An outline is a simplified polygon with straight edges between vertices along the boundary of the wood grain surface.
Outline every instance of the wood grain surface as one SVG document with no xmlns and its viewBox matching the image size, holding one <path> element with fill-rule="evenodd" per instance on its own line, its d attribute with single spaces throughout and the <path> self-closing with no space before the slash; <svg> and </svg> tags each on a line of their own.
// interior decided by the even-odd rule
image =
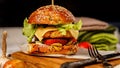
<svg viewBox="0 0 120 68">
<path fill-rule="evenodd" d="M 16 52 L 12 54 L 11 55 L 12 59 L 13 58 L 22 60 L 26 62 L 28 68 L 60 68 L 60 67 L 62 63 L 76 61 L 81 60 L 83 59 L 78 59 L 64 58 L 58 58 L 44 57 L 31 56 L 23 53 L 21 52 Z M 86 66 L 83 68 L 96 68 L 94 67 L 99 68 L 103 68 L 101 63 L 97 63 L 95 64 Z M 109 63 L 113 65 L 114 66 L 118 65 L 119 63 L 120 65 L 120 59 L 111 59 L 113 60 L 109 60 Z"/>
</svg>

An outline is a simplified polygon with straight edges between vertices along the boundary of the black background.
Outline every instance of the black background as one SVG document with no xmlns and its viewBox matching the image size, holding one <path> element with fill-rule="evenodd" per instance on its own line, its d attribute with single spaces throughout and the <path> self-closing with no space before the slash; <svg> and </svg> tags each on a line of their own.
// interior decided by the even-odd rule
<svg viewBox="0 0 120 68">
<path fill-rule="evenodd" d="M 66 8 L 72 12 L 74 16 L 80 17 L 83 16 L 96 18 L 107 22 L 116 26 L 120 27 L 120 3 L 114 0 L 106 0 L 108 1 L 104 0 L 55 0 L 55 4 L 62 6 Z M 24 18 L 29 16 L 29 14 L 36 10 L 38 8 L 42 6 L 51 4 L 51 0 L 0 0 L 0 27 L 19 27 L 23 26 L 23 22 Z"/>
</svg>

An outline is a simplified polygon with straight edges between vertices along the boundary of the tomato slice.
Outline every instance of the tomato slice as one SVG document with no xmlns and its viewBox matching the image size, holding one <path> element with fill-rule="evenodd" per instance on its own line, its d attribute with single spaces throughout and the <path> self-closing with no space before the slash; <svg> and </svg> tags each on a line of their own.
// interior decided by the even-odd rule
<svg viewBox="0 0 120 68">
<path fill-rule="evenodd" d="M 44 40 L 44 43 L 48 45 L 50 45 L 54 43 L 62 43 L 60 44 L 64 45 L 68 42 L 67 41 L 66 39 L 48 39 Z"/>
<path fill-rule="evenodd" d="M 91 45 L 92 46 L 93 45 L 88 42 L 80 42 L 78 45 L 79 47 L 88 49 Z"/>
</svg>

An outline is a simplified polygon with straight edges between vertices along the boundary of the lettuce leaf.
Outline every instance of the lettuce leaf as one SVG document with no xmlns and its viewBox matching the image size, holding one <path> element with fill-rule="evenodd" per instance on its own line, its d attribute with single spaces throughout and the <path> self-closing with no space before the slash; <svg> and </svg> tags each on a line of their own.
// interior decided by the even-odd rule
<svg viewBox="0 0 120 68">
<path fill-rule="evenodd" d="M 31 24 L 28 23 L 28 19 L 26 18 L 25 17 L 23 24 L 23 31 L 22 29 L 23 35 L 27 37 L 27 41 L 30 42 L 31 42 L 33 37 L 36 30 L 37 25 Z"/>
<path fill-rule="evenodd" d="M 76 30 L 80 30 L 82 26 L 82 21 L 80 19 L 80 21 L 74 24 L 71 24 L 59 25 L 58 30 L 64 35 L 66 35 L 66 31 L 72 29 Z"/>
</svg>

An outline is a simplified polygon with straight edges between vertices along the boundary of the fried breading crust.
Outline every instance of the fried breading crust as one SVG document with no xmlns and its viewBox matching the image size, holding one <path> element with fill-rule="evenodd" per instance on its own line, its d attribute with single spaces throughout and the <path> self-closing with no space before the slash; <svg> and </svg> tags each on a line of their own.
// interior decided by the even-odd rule
<svg viewBox="0 0 120 68">
<path fill-rule="evenodd" d="M 45 38 L 73 38 L 70 32 L 68 30 L 64 36 L 60 31 L 56 30 L 54 31 L 50 31 L 44 34 L 46 35 L 42 36 Z"/>
</svg>

